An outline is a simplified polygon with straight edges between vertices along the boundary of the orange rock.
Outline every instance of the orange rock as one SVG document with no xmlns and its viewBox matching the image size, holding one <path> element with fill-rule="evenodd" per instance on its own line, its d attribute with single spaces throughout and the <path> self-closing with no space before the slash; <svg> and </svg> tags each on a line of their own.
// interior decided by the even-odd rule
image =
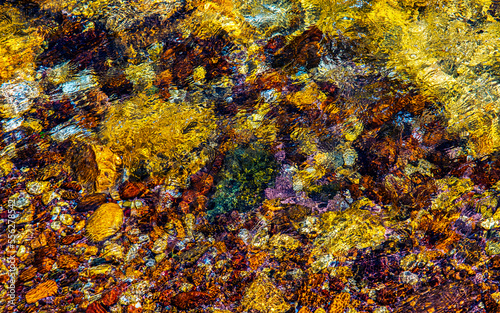
<svg viewBox="0 0 500 313">
<path fill-rule="evenodd" d="M 44 233 L 41 233 L 35 240 L 31 241 L 31 247 L 33 250 L 37 248 L 42 247 L 47 245 L 47 239 Z"/>
<path fill-rule="evenodd" d="M 116 287 L 104 294 L 101 300 L 101 301 L 104 305 L 109 306 L 116 304 L 120 295 L 121 295 L 122 291 L 120 287 Z"/>
<path fill-rule="evenodd" d="M 119 190 L 120 198 L 125 200 L 128 199 L 132 199 L 141 195 L 146 190 L 146 186 L 143 184 L 139 182 L 128 182 L 128 181 L 123 185 L 121 186 Z"/>
<path fill-rule="evenodd" d="M 66 269 L 71 269 L 76 268 L 79 266 L 79 262 L 77 257 L 72 255 L 62 255 L 58 257 L 57 262 L 59 268 Z"/>
<path fill-rule="evenodd" d="M 136 304 L 136 305 L 131 304 L 129 305 L 128 305 L 127 309 L 127 313 L 141 313 L 143 310 L 141 305 L 140 304 Z"/>
<path fill-rule="evenodd" d="M 35 264 L 37 267 L 39 273 L 43 274 L 47 273 L 51 270 L 53 265 L 56 262 L 52 259 L 47 257 L 43 257 L 38 261 Z"/>
<path fill-rule="evenodd" d="M 349 305 L 350 298 L 350 294 L 345 292 L 342 292 L 334 297 L 330 306 L 328 310 L 328 313 L 337 313 L 344 312 Z"/>
<path fill-rule="evenodd" d="M 99 302 L 95 301 L 88 306 L 86 310 L 86 313 L 106 313 L 107 311 Z"/>
<path fill-rule="evenodd" d="M 57 294 L 58 288 L 58 287 L 57 283 L 53 280 L 49 280 L 47 281 L 42 283 L 37 286 L 29 291 L 28 292 L 25 297 L 26 297 L 26 302 L 29 304 L 34 303 L 40 300 L 54 295 Z"/>
<path fill-rule="evenodd" d="M 37 267 L 32 266 L 28 268 L 27 268 L 21 272 L 18 278 L 20 282 L 26 282 L 33 279 L 38 271 Z"/>
<path fill-rule="evenodd" d="M 203 304 L 209 300 L 208 294 L 201 292 L 194 291 L 192 292 L 184 292 L 178 294 L 172 298 L 172 304 L 178 308 L 183 310 L 195 308 Z"/>
<path fill-rule="evenodd" d="M 83 238 L 83 235 L 79 234 L 74 234 L 76 235 L 70 235 L 62 238 L 61 240 L 61 244 L 66 245 L 68 245 Z"/>
<path fill-rule="evenodd" d="M 268 254 L 265 252 L 261 251 L 255 254 L 251 254 L 249 257 L 249 264 L 252 270 L 255 270 L 261 266 L 265 261 L 268 257 Z"/>
<path fill-rule="evenodd" d="M 312 313 L 310 309 L 306 306 L 303 306 L 299 311 L 298 313 Z"/>
</svg>

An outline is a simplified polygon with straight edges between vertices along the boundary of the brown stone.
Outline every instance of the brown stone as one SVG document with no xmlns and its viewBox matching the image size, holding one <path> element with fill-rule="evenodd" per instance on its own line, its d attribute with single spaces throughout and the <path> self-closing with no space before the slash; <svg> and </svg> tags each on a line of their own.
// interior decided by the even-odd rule
<svg viewBox="0 0 500 313">
<path fill-rule="evenodd" d="M 86 313 L 107 313 L 107 311 L 99 302 L 95 301 L 96 302 L 92 302 L 88 307 L 87 306 Z"/>
<path fill-rule="evenodd" d="M 52 259 L 47 257 L 42 258 L 42 259 L 35 263 L 35 265 L 38 269 L 39 273 L 43 274 L 47 273 L 51 270 L 53 265 L 56 262 Z"/>
<path fill-rule="evenodd" d="M 66 269 L 73 269 L 78 267 L 79 266 L 79 262 L 77 257 L 73 255 L 62 255 L 58 257 L 57 262 L 59 268 Z"/>
<path fill-rule="evenodd" d="M 204 195 L 205 195 L 209 192 L 213 185 L 213 178 L 210 174 L 201 172 L 196 174 L 191 177 L 191 182 L 194 188 L 200 193 Z"/>
<path fill-rule="evenodd" d="M 500 255 L 495 255 L 490 259 L 488 263 L 491 268 L 492 269 L 496 270 L 500 269 Z"/>
<path fill-rule="evenodd" d="M 83 238 L 83 235 L 79 234 L 73 234 L 75 235 L 70 235 L 62 238 L 61 240 L 61 244 L 66 245 L 68 245 Z"/>
<path fill-rule="evenodd" d="M 207 302 L 209 299 L 209 295 L 203 292 L 191 291 L 193 292 L 183 292 L 178 294 L 172 298 L 172 304 L 178 308 L 183 310 L 192 309 L 197 307 Z"/>
<path fill-rule="evenodd" d="M 32 266 L 27 268 L 21 272 L 18 278 L 20 282 L 26 282 L 31 280 L 35 277 L 38 270 L 36 267 Z"/>
<path fill-rule="evenodd" d="M 61 196 L 64 200 L 74 200 L 79 198 L 80 194 L 78 192 L 74 191 L 66 190 L 64 190 L 60 192 Z"/>
<path fill-rule="evenodd" d="M 77 191 L 77 192 L 81 190 L 82 188 L 82 186 L 77 182 L 66 182 L 61 185 L 61 188 L 66 189 L 73 191 Z"/>
<path fill-rule="evenodd" d="M 81 212 L 85 212 L 95 210 L 101 205 L 105 203 L 106 201 L 106 194 L 102 193 L 97 193 L 93 194 L 90 194 L 83 197 L 78 204 L 76 208 L 76 211 Z"/>
<path fill-rule="evenodd" d="M 146 186 L 143 184 L 139 182 L 130 182 L 128 181 L 122 185 L 119 189 L 120 198 L 125 200 L 127 199 L 131 199 L 135 198 L 139 196 L 146 191 Z"/>
</svg>

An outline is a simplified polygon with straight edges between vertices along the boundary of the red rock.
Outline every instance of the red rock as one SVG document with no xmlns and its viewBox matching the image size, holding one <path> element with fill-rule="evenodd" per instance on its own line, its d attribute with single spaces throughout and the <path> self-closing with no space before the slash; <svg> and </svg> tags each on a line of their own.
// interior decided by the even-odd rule
<svg viewBox="0 0 500 313">
<path fill-rule="evenodd" d="M 188 203 L 188 204 L 194 201 L 196 198 L 198 194 L 196 191 L 192 190 L 187 190 L 183 192 L 182 196 L 182 200 Z"/>
<path fill-rule="evenodd" d="M 146 191 L 146 187 L 144 184 L 137 182 L 128 182 L 128 181 L 120 187 L 119 190 L 120 197 L 125 200 L 135 198 L 139 196 Z"/>
<path fill-rule="evenodd" d="M 209 296 L 207 293 L 194 291 L 192 292 L 186 292 L 180 293 L 173 297 L 171 303 L 178 308 L 184 310 L 188 309 L 192 309 L 204 304 L 209 300 Z"/>
<path fill-rule="evenodd" d="M 99 302 L 95 301 L 88 306 L 86 310 L 86 313 L 107 313 L 107 311 Z"/>
<path fill-rule="evenodd" d="M 107 306 L 111 306 L 117 303 L 118 299 L 122 292 L 120 288 L 119 287 L 115 287 L 117 288 L 114 288 L 108 292 L 104 294 L 101 300 L 103 304 Z"/>
<path fill-rule="evenodd" d="M 174 295 L 174 290 L 170 289 L 169 289 L 165 291 L 160 295 L 160 300 L 162 304 L 166 306 L 171 304 L 172 298 L 173 293 Z"/>
<path fill-rule="evenodd" d="M 194 188 L 200 193 L 204 195 L 205 195 L 209 192 L 213 185 L 213 176 L 207 173 L 200 173 L 192 176 L 191 179 Z"/>
<path fill-rule="evenodd" d="M 125 312 L 130 313 L 141 313 L 143 310 L 141 306 L 137 307 L 136 305 L 131 304 L 127 306 L 127 311 Z"/>
<path fill-rule="evenodd" d="M 61 244 L 66 245 L 68 245 L 83 238 L 83 235 L 79 234 L 73 234 L 75 235 L 70 235 L 62 238 L 61 240 Z"/>
</svg>

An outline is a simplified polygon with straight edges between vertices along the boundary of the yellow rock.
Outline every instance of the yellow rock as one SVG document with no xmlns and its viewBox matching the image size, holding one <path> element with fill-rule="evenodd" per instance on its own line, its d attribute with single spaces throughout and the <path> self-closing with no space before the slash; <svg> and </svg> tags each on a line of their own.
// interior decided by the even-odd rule
<svg viewBox="0 0 500 313">
<path fill-rule="evenodd" d="M 329 308 L 328 313 L 331 313 L 344 312 L 349 305 L 350 299 L 350 294 L 345 292 L 341 292 L 334 297 L 332 302 Z"/>
<path fill-rule="evenodd" d="M 496 242 L 488 241 L 486 245 L 486 246 L 485 250 L 487 254 L 491 256 L 492 255 L 496 255 L 500 254 L 500 244 Z"/>
<path fill-rule="evenodd" d="M 345 125 L 344 133 L 345 139 L 349 141 L 353 141 L 357 139 L 357 138 L 362 132 L 364 128 L 364 127 L 361 121 L 359 121 L 356 117 L 352 117 L 350 118 L 349 118 Z"/>
<path fill-rule="evenodd" d="M 63 224 L 68 226 L 73 224 L 74 220 L 72 216 L 69 214 L 62 214 L 59 218 L 60 222 Z"/>
<path fill-rule="evenodd" d="M 123 260 L 123 254 L 124 246 L 120 245 L 114 243 L 108 244 L 110 245 L 105 246 L 101 254 L 101 257 L 103 257 L 107 260 Z"/>
<path fill-rule="evenodd" d="M 95 266 L 87 269 L 80 273 L 81 276 L 84 277 L 91 277 L 97 275 L 103 274 L 105 275 L 110 274 L 113 270 L 114 269 L 112 265 L 108 264 L 100 264 L 102 265 Z"/>
<path fill-rule="evenodd" d="M 198 67 L 194 69 L 193 78 L 196 82 L 200 82 L 200 83 L 205 79 L 206 71 L 204 67 L 200 66 L 198 66 Z"/>
<path fill-rule="evenodd" d="M 121 227 L 123 223 L 123 212 L 119 205 L 114 203 L 105 203 L 98 208 L 89 218 L 86 227 L 86 234 L 90 240 L 97 242 L 105 239 L 115 234 Z"/>
<path fill-rule="evenodd" d="M 286 253 L 293 250 L 298 248 L 300 246 L 300 242 L 292 237 L 285 234 L 275 234 L 269 241 L 269 245 L 272 252 L 276 257 L 281 257 Z"/>
<path fill-rule="evenodd" d="M 244 308 L 244 311 L 255 310 L 265 313 L 279 313 L 286 312 L 290 307 L 284 300 L 283 296 L 280 291 L 280 290 L 275 287 L 266 275 L 262 274 L 257 277 L 246 291 L 241 303 Z"/>
<path fill-rule="evenodd" d="M 49 182 L 45 182 L 33 181 L 34 182 L 29 182 L 26 184 L 26 188 L 27 192 L 33 195 L 39 195 L 43 193 L 50 187 L 50 183 Z"/>
<path fill-rule="evenodd" d="M 74 232 L 75 230 L 75 233 L 79 231 L 85 227 L 85 220 L 82 220 L 76 224 L 75 228 Z"/>
<path fill-rule="evenodd" d="M 7 158 L 4 158 L 0 159 L 0 177 L 2 177 L 10 173 L 13 169 L 14 165 L 11 161 L 6 159 Z"/>
<path fill-rule="evenodd" d="M 98 175 L 95 182 L 96 192 L 99 193 L 110 190 L 115 184 L 115 182 L 119 175 L 118 170 L 122 163 L 120 158 L 115 154 L 107 147 L 101 146 L 92 146 L 93 151 L 94 151 L 98 168 Z"/>
<path fill-rule="evenodd" d="M 350 249 L 354 247 L 361 249 L 369 247 L 373 247 L 383 242 L 385 238 L 385 228 L 381 223 L 379 217 L 366 210 L 357 208 L 358 203 L 354 203 L 351 208 L 343 212 L 329 212 L 325 213 L 321 216 L 322 224 L 322 234 L 315 239 L 313 251 L 311 255 L 317 259 L 326 254 L 331 254 L 337 256 L 343 255 Z"/>
</svg>

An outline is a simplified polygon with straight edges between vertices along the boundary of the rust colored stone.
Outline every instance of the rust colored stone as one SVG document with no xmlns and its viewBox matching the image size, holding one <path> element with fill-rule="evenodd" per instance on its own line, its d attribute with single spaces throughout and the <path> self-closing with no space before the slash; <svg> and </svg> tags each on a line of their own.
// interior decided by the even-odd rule
<svg viewBox="0 0 500 313">
<path fill-rule="evenodd" d="M 84 212 L 95 210 L 102 204 L 106 203 L 106 194 L 102 193 L 96 193 L 94 194 L 90 194 L 83 197 L 78 204 L 75 211 Z"/>
<path fill-rule="evenodd" d="M 82 187 L 78 182 L 77 182 L 71 181 L 73 182 L 66 182 L 61 185 L 61 188 L 70 190 L 73 191 L 77 191 L 75 192 L 81 191 Z"/>
<path fill-rule="evenodd" d="M 137 182 L 130 182 L 128 181 L 122 185 L 119 189 L 120 198 L 125 200 L 127 199 L 131 199 L 135 198 L 139 196 L 146 191 L 146 187 L 144 184 Z"/>
<path fill-rule="evenodd" d="M 83 235 L 79 234 L 76 234 L 72 235 L 66 236 L 61 239 L 61 244 L 66 245 L 68 245 L 83 238 Z"/>
<path fill-rule="evenodd" d="M 69 190 L 63 190 L 61 193 L 61 197 L 65 200 L 74 200 L 79 198 L 80 194 L 78 192 Z"/>
<path fill-rule="evenodd" d="M 204 195 L 205 195 L 209 192 L 213 185 L 213 178 L 210 174 L 201 172 L 196 174 L 191 177 L 191 182 L 194 188 L 200 193 Z"/>
<path fill-rule="evenodd" d="M 36 262 L 35 265 L 38 269 L 39 273 L 43 274 L 47 273 L 51 270 L 53 265 L 56 262 L 52 259 L 47 257 L 43 257 L 43 258 Z"/>
<path fill-rule="evenodd" d="M 86 310 L 86 313 L 105 313 L 108 311 L 97 301 L 95 301 L 88 306 Z"/>
<path fill-rule="evenodd" d="M 58 257 L 57 261 L 58 267 L 62 268 L 63 269 L 71 269 L 76 268 L 79 266 L 80 262 L 79 262 L 77 257 L 73 255 L 62 255 Z"/>
<path fill-rule="evenodd" d="M 24 282 L 30 281 L 31 280 L 36 277 L 35 276 L 38 271 L 37 267 L 31 266 L 22 271 L 18 277 L 19 281 Z"/>
<path fill-rule="evenodd" d="M 184 310 L 189 309 L 193 309 L 209 301 L 209 297 L 207 293 L 194 291 L 192 292 L 186 292 L 180 293 L 172 298 L 172 304 L 178 308 Z"/>
<path fill-rule="evenodd" d="M 122 286 L 119 286 L 112 289 L 108 292 L 104 294 L 101 300 L 102 304 L 103 304 L 107 306 L 111 306 L 117 303 L 118 299 L 122 292 Z"/>
</svg>

